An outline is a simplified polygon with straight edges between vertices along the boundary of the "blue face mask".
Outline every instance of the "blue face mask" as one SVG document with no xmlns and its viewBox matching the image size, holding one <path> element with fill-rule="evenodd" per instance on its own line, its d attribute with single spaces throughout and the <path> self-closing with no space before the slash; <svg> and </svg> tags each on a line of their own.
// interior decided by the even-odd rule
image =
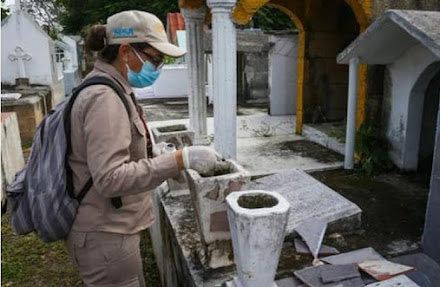
<svg viewBox="0 0 440 287">
<path fill-rule="evenodd" d="M 133 50 L 139 59 L 143 64 L 141 70 L 137 73 L 131 70 L 127 63 L 128 75 L 127 73 L 129 83 L 132 87 L 137 88 L 144 88 L 153 85 L 161 73 L 161 70 L 156 70 L 155 66 L 148 61 L 143 61 L 141 57 L 138 55 L 137 51 L 133 49 Z"/>
</svg>

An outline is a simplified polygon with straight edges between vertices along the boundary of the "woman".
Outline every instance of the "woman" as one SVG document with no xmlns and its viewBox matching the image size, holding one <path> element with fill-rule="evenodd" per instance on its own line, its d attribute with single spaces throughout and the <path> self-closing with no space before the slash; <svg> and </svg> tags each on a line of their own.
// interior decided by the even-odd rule
<svg viewBox="0 0 440 287">
<path fill-rule="evenodd" d="M 99 57 L 92 72 L 86 78 L 101 76 L 109 78 L 122 88 L 129 103 L 130 116 L 120 98 L 109 86 L 101 85 L 90 86 L 81 91 L 73 107 L 71 115 L 71 124 L 72 152 L 68 161 L 73 173 L 73 184 L 77 195 L 89 179 L 93 178 L 93 185 L 81 203 L 76 218 L 66 242 L 67 248 L 86 286 L 145 286 L 143 275 L 139 244 L 141 231 L 152 225 L 154 219 L 151 199 L 148 192 L 168 178 L 178 176 L 183 168 L 192 168 L 201 173 L 208 173 L 214 169 L 220 157 L 212 149 L 201 147 L 192 147 L 172 153 L 151 158 L 147 158 L 147 145 L 151 145 L 147 128 L 140 109 L 133 94 L 132 87 L 140 88 L 152 85 L 159 75 L 164 56 L 177 57 L 184 55 L 184 51 L 168 42 L 163 25 L 157 17 L 149 13 L 140 11 L 125 11 L 107 18 L 107 26 L 94 26 L 87 41 L 90 50 L 99 51 Z"/>
</svg>

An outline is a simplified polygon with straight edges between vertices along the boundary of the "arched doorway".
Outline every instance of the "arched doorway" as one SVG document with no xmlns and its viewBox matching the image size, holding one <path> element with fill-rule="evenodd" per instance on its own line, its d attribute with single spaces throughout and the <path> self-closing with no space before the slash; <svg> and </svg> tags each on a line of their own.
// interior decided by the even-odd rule
<svg viewBox="0 0 440 287">
<path fill-rule="evenodd" d="M 422 122 L 421 126 L 419 150 L 418 161 L 418 170 L 422 172 L 430 175 L 432 168 L 435 140 L 437 119 L 439 110 L 440 90 L 440 69 L 434 76 L 427 86 L 424 100 Z"/>
<path fill-rule="evenodd" d="M 440 87 L 440 62 L 436 62 L 427 66 L 418 78 L 411 91 L 408 108 L 408 123 L 405 138 L 406 138 L 403 152 L 404 164 L 404 168 L 415 169 L 430 174 L 432 166 L 432 158 L 435 141 L 436 122 L 439 107 Z"/>
<path fill-rule="evenodd" d="M 358 36 L 368 25 L 366 13 L 357 1 L 333 0 L 322 1 L 317 0 L 291 1 L 271 0 L 270 4 L 288 11 L 293 17 L 292 18 L 301 24 L 300 35 L 300 43 L 298 53 L 297 104 L 297 133 L 301 133 L 302 123 L 333 121 L 341 121 L 345 119 L 346 114 L 348 83 L 348 67 L 336 63 L 336 56 Z M 366 92 L 366 81 L 367 71 L 366 66 L 361 66 L 359 75 L 358 112 L 358 125 L 363 121 Z"/>
</svg>

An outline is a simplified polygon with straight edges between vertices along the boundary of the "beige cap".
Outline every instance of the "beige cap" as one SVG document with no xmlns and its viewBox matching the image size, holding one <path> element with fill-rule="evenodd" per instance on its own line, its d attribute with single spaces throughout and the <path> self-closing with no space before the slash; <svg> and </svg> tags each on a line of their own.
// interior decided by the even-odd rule
<svg viewBox="0 0 440 287">
<path fill-rule="evenodd" d="M 107 19 L 106 32 L 107 45 L 127 43 L 147 43 L 159 51 L 168 56 L 177 58 L 183 56 L 186 52 L 174 45 L 169 43 L 164 27 L 159 18 L 152 14 L 144 11 L 131 10 L 118 13 L 111 16 Z"/>
</svg>

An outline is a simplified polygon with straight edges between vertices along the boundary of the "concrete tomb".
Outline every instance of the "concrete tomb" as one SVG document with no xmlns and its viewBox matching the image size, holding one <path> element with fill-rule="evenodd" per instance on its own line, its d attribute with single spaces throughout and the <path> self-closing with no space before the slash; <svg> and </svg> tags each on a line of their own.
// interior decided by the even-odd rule
<svg viewBox="0 0 440 287">
<path fill-rule="evenodd" d="M 360 227 L 361 219 L 361 209 L 356 205 L 304 172 L 297 170 L 283 172 L 261 178 L 251 182 L 248 189 L 263 190 L 269 190 L 278 192 L 287 199 L 291 206 L 292 211 L 290 214 L 286 234 L 291 235 L 297 234 L 295 229 L 306 220 L 312 218 L 324 220 L 328 224 L 327 233 L 336 232 L 352 231 Z"/>
<path fill-rule="evenodd" d="M 186 173 L 189 187 L 194 207 L 198 229 L 204 246 L 203 250 L 202 260 L 205 265 L 210 268 L 217 268 L 231 265 L 234 263 L 232 253 L 231 238 L 226 210 L 225 198 L 232 192 L 245 190 L 250 181 L 250 177 L 249 173 L 233 161 L 230 160 L 226 162 L 227 169 L 219 171 L 212 176 L 204 177 L 193 170 L 188 170 Z"/>
</svg>

